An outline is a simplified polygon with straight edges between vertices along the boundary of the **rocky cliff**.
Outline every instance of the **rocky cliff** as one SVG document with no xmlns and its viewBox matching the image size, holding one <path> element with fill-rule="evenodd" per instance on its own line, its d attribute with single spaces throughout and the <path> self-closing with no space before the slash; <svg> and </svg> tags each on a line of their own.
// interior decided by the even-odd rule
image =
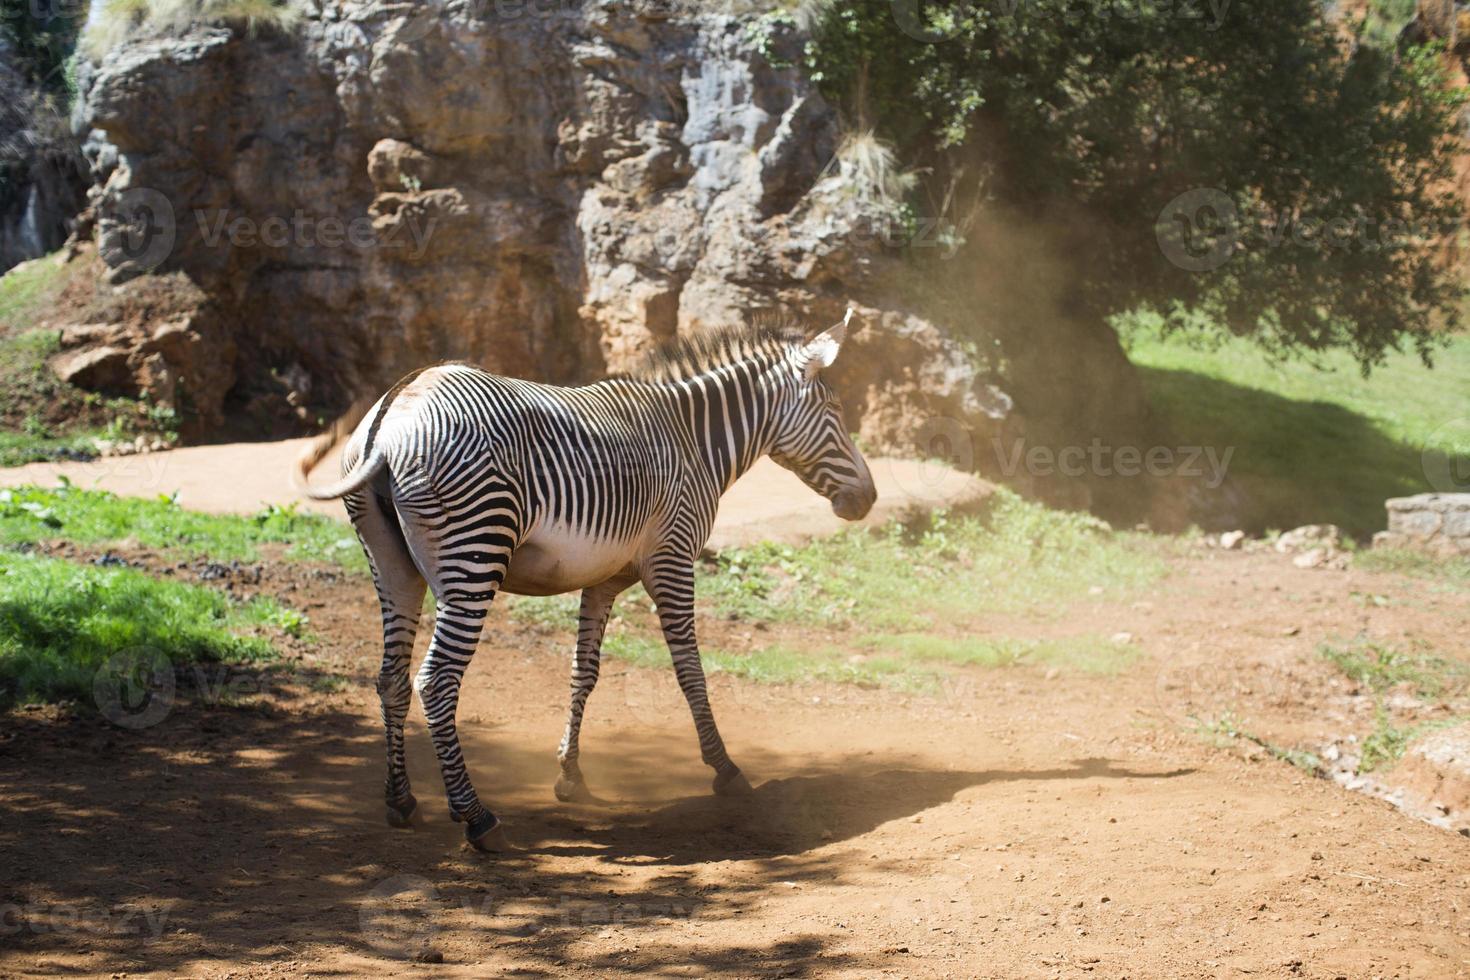
<svg viewBox="0 0 1470 980">
<path fill-rule="evenodd" d="M 326 0 L 287 33 L 198 26 L 183 34 L 133 38 L 84 72 L 81 117 L 95 180 L 85 225 L 120 292 L 183 277 L 202 299 L 158 321 L 76 324 L 58 369 L 82 382 L 107 378 L 176 404 L 195 433 L 216 430 L 228 419 L 306 425 L 427 360 L 461 357 L 503 373 L 572 383 L 619 369 L 657 340 L 781 307 L 817 326 L 832 322 L 853 301 L 867 324 L 845 356 L 838 382 L 869 446 L 901 451 L 928 450 L 914 441 L 993 427 L 1009 406 L 960 344 L 892 298 L 901 263 L 869 230 L 886 216 L 832 161 L 840 136 L 835 114 L 796 67 L 802 41 L 789 26 L 719 15 L 673 15 L 656 2 L 366 3 Z"/>
</svg>

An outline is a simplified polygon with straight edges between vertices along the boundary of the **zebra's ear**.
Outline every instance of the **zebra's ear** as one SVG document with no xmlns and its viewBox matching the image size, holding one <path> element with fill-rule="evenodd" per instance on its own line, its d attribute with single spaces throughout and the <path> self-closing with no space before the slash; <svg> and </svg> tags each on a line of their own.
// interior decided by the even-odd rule
<svg viewBox="0 0 1470 980">
<path fill-rule="evenodd" d="M 808 379 L 812 379 L 823 369 L 831 366 L 835 361 L 847 333 L 848 325 L 853 315 L 853 309 L 849 308 L 842 322 L 829 328 L 807 342 L 803 349 L 802 361 L 805 375 Z"/>
</svg>

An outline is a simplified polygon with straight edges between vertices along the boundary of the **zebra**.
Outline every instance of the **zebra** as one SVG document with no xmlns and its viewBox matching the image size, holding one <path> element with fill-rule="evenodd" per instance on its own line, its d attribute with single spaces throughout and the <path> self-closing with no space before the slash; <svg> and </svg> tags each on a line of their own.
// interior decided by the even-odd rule
<svg viewBox="0 0 1470 980">
<path fill-rule="evenodd" d="M 720 496 L 765 454 L 827 499 L 837 516 L 855 522 L 868 514 L 877 497 L 869 467 L 846 431 L 839 399 L 821 372 L 836 359 L 853 315 L 851 308 L 842 322 L 808 339 L 789 323 L 759 323 L 701 331 L 657 350 L 639 370 L 583 386 L 563 387 L 498 376 L 458 362 L 421 369 L 400 380 L 362 416 L 344 449 L 341 480 L 318 490 L 305 483 L 312 468 L 351 425 L 339 425 L 305 452 L 298 464 L 299 485 L 315 500 L 342 498 L 370 565 L 381 607 L 384 649 L 377 689 L 386 733 L 388 822 L 407 827 L 415 810 L 404 758 L 404 724 L 410 701 L 410 661 L 427 584 L 436 600 L 431 642 L 411 686 L 421 701 L 443 776 L 450 811 L 475 849 L 509 851 L 501 821 L 478 798 L 466 769 L 455 721 L 459 690 L 496 592 L 544 596 L 582 590 L 568 711 L 554 792 L 561 801 L 592 801 L 579 764 L 579 733 L 586 704 L 598 679 L 602 639 L 615 597 L 639 581 L 653 600 L 717 795 L 749 795 L 752 785 L 726 751 L 711 710 L 696 638 L 694 566 L 710 534 Z"/>
</svg>

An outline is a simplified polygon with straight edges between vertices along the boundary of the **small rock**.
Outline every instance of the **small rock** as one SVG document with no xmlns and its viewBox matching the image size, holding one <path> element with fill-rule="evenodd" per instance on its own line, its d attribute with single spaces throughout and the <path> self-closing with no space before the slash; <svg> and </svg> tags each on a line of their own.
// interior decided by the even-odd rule
<svg viewBox="0 0 1470 980">
<path fill-rule="evenodd" d="M 1314 548 L 1295 556 L 1292 560 L 1293 565 L 1299 568 L 1307 569 L 1321 567 L 1327 562 L 1329 555 L 1326 549 L 1320 548 Z"/>
<path fill-rule="evenodd" d="M 1220 535 L 1219 543 L 1221 548 L 1225 550 L 1235 550 L 1239 548 L 1245 539 L 1245 532 L 1241 530 L 1233 530 Z"/>
</svg>

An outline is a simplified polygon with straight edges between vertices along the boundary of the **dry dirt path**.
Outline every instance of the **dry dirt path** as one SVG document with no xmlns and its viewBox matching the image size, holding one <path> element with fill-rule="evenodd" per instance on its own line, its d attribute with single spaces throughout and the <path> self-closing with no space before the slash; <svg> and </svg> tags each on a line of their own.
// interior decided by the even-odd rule
<svg viewBox="0 0 1470 980">
<path fill-rule="evenodd" d="M 1304 699 L 1330 679 L 1312 650 L 1319 639 L 1356 630 L 1452 643 L 1470 614 L 1465 592 L 1439 592 L 1402 577 L 1294 569 L 1282 556 L 1211 553 L 1180 557 L 1155 593 L 1125 604 L 1084 601 L 1055 615 L 990 623 L 1008 635 L 1133 630 L 1144 655 L 1121 676 L 1050 675 L 1030 668 L 963 672 L 939 695 L 922 697 L 830 685 L 763 687 L 716 675 L 712 695 L 728 744 L 757 787 L 749 801 L 713 798 L 672 675 L 608 662 L 583 734 L 583 769 L 608 806 L 558 804 L 550 793 L 565 695 L 566 632 L 493 625 L 469 674 L 460 715 L 465 750 L 479 787 L 525 850 L 507 858 L 470 852 L 447 815 L 422 720 L 410 720 L 410 766 L 424 821 L 411 832 L 382 823 L 380 735 L 373 689 L 376 613 L 365 583 L 270 569 L 266 589 L 290 587 L 323 639 L 309 659 L 350 672 L 351 684 L 335 694 L 291 686 L 234 707 L 180 704 L 160 725 L 134 732 L 41 711 L 8 717 L 0 743 L 0 973 L 23 975 L 533 977 L 537 976 L 932 977 L 1449 977 L 1470 975 L 1470 842 L 1279 762 L 1213 746 L 1190 730 L 1188 714 L 1224 702 L 1283 727 L 1338 724 Z M 1351 605 L 1355 591 L 1392 597 L 1386 605 Z"/>
<path fill-rule="evenodd" d="M 309 438 L 272 442 L 220 444 L 78 462 L 35 463 L 0 470 L 0 487 L 30 484 L 53 487 L 62 476 L 81 488 L 108 490 L 123 496 L 155 497 L 161 494 L 176 494 L 179 505 L 204 512 L 252 514 L 269 505 L 299 505 L 302 509 L 345 520 L 341 502 L 305 500 L 291 481 L 297 459 Z M 764 458 L 723 497 L 711 544 L 715 548 L 764 540 L 798 541 L 838 531 L 845 524 L 831 513 L 830 506 L 789 472 Z M 990 484 L 936 463 L 878 457 L 869 461 L 879 492 L 879 502 L 864 523 L 878 525 L 911 508 L 965 507 L 988 495 Z M 314 482 L 329 482 L 339 470 L 339 453 L 333 453 L 314 471 Z"/>
</svg>

